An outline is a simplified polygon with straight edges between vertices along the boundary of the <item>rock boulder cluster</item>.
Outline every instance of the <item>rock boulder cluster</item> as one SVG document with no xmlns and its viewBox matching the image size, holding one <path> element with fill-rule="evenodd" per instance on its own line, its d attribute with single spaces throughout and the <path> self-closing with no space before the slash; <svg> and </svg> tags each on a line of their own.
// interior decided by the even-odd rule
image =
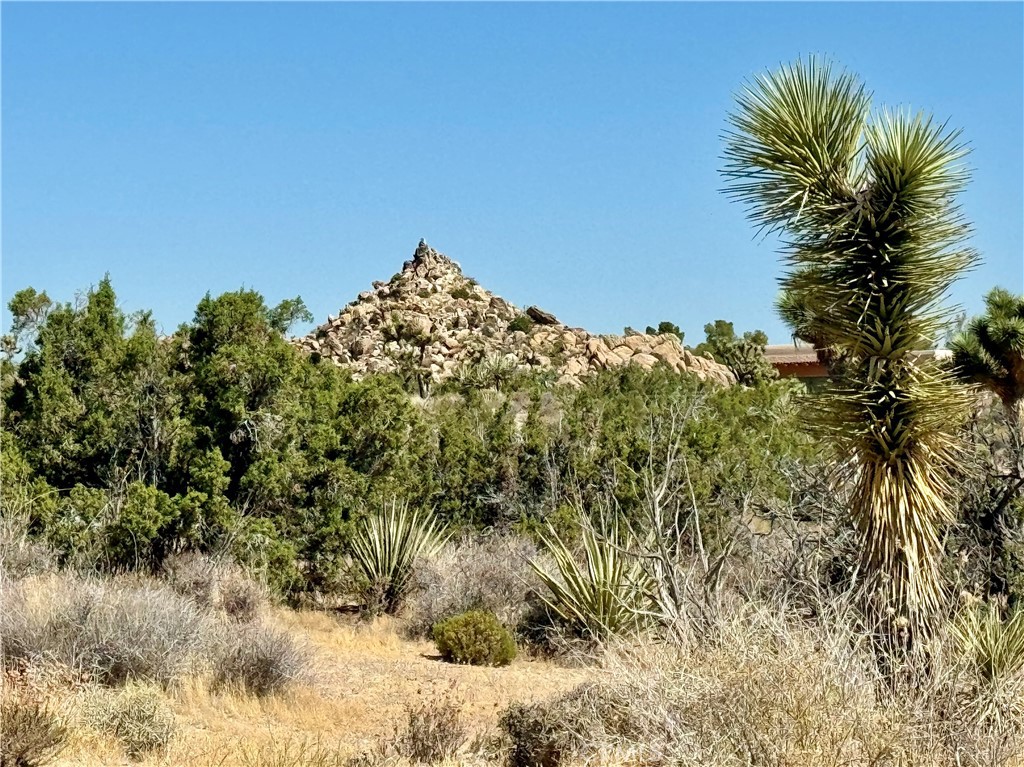
<svg viewBox="0 0 1024 767">
<path fill-rule="evenodd" d="M 465 374 L 475 366 L 488 365 L 512 370 L 555 369 L 561 383 L 577 386 L 582 378 L 599 370 L 632 364 L 648 369 L 662 363 L 673 370 L 729 386 L 735 380 L 729 368 L 685 350 L 675 335 L 593 335 L 582 329 L 569 327 L 536 306 L 523 310 L 482 288 L 473 280 L 465 277 L 458 264 L 421 241 L 413 256 L 389 282 L 378 282 L 307 336 L 296 340 L 301 349 L 351 369 L 356 377 L 375 372 L 411 371 L 428 381 L 437 382 Z"/>
</svg>

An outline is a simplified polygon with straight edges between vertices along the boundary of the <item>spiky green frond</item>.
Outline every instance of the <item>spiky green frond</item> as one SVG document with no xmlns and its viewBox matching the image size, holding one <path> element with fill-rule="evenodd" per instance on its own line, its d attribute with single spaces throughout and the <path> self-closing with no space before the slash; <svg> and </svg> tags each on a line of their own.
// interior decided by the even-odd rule
<svg viewBox="0 0 1024 767">
<path fill-rule="evenodd" d="M 845 73 L 834 77 L 831 65 L 813 58 L 758 77 L 737 96 L 739 110 L 729 117 L 733 129 L 726 134 L 725 167 L 729 195 L 749 206 L 751 218 L 764 227 L 814 232 L 824 211 L 846 204 L 856 192 L 858 150 L 871 96 L 855 78 Z"/>
<path fill-rule="evenodd" d="M 1019 320 L 1024 319 L 1024 296 L 1015 294 L 1004 288 L 996 286 L 985 296 L 986 314 L 1000 320 Z"/>
<path fill-rule="evenodd" d="M 995 683 L 1024 671 L 1024 611 L 1017 611 L 1005 620 L 1001 619 L 998 610 L 991 606 L 980 606 L 974 609 L 965 611 L 958 623 L 952 627 L 952 632 L 960 647 L 979 675 L 987 683 Z"/>
<path fill-rule="evenodd" d="M 796 293 L 784 291 L 779 294 L 775 304 L 776 310 L 785 323 L 791 328 L 795 336 L 809 343 L 815 343 L 813 307 L 806 305 Z"/>
<path fill-rule="evenodd" d="M 1019 712 L 1022 704 L 1017 690 L 1005 688 L 1024 671 L 1024 612 L 1019 611 L 1002 621 L 998 610 L 989 605 L 965 611 L 959 621 L 951 627 L 951 633 L 959 648 L 962 658 L 976 677 L 979 686 L 976 702 L 976 716 L 979 720 L 997 723 L 1008 713 Z"/>
<path fill-rule="evenodd" d="M 858 79 L 813 58 L 759 77 L 737 97 L 738 110 L 730 119 L 734 130 L 726 135 L 726 192 L 746 205 L 755 224 L 782 230 L 786 241 L 780 310 L 798 336 L 834 351 L 844 362 L 835 384 L 814 405 L 811 423 L 833 438 L 839 456 L 852 460 L 854 478 L 851 511 L 864 536 L 864 562 L 895 606 L 920 613 L 936 606 L 938 598 L 938 525 L 950 515 L 944 501 L 946 476 L 955 454 L 953 430 L 967 403 L 950 376 L 933 363 L 922 364 L 914 353 L 929 347 L 947 317 L 941 304 L 952 283 L 976 256 L 961 245 L 969 231 L 954 200 L 967 178 L 961 163 L 966 151 L 958 133 L 922 115 L 888 111 L 870 115 L 870 97 Z"/>
<path fill-rule="evenodd" d="M 444 544 L 448 537 L 432 513 L 412 510 L 406 502 L 393 501 L 378 514 L 365 519 L 353 538 L 351 546 L 354 563 L 367 583 L 368 591 L 378 603 L 367 607 L 391 612 L 397 608 L 409 589 L 414 566 L 418 558 L 436 553 Z"/>
<path fill-rule="evenodd" d="M 785 259 L 792 270 L 782 281 L 785 289 L 799 295 L 816 319 L 816 329 L 833 343 L 852 347 L 858 354 L 875 355 L 926 348 L 939 329 L 943 318 L 939 305 L 957 275 L 974 262 L 974 252 L 958 247 L 969 231 L 952 200 L 963 184 L 963 172 L 958 163 L 964 154 L 955 134 L 918 116 L 912 117 L 884 112 L 877 121 L 864 123 L 866 140 L 862 147 L 863 171 L 852 199 L 823 211 L 819 217 L 829 223 L 812 231 L 799 231 Z"/>
<path fill-rule="evenodd" d="M 849 355 L 831 387 L 809 406 L 809 422 L 832 441 L 838 456 L 851 462 L 853 481 L 849 504 L 852 516 L 863 537 L 862 561 L 875 577 L 869 584 L 872 595 L 887 605 L 907 608 L 919 614 L 928 614 L 938 608 L 940 543 L 938 528 L 953 519 L 946 500 L 950 496 L 949 469 L 957 462 L 958 448 L 955 425 L 961 421 L 968 403 L 966 393 L 937 362 L 906 356 Z"/>
<path fill-rule="evenodd" d="M 953 363 L 962 378 L 976 382 L 995 390 L 999 389 L 1003 384 L 1002 379 L 1008 375 L 1008 371 L 979 341 L 978 334 L 980 329 L 978 321 L 972 321 L 965 332 L 957 336 L 950 344 L 950 349 L 953 353 Z"/>
<path fill-rule="evenodd" d="M 631 540 L 628 532 L 623 532 L 616 519 L 598 528 L 581 514 L 581 558 L 577 556 L 550 525 L 547 535 L 541 535 L 541 542 L 555 564 L 556 572 L 549 572 L 539 560 L 530 560 L 531 566 L 548 589 L 550 597 L 541 595 L 546 604 L 569 625 L 574 627 L 582 634 L 599 639 L 638 628 L 648 611 L 645 603 L 646 583 L 642 568 L 636 557 L 630 554 Z"/>
</svg>

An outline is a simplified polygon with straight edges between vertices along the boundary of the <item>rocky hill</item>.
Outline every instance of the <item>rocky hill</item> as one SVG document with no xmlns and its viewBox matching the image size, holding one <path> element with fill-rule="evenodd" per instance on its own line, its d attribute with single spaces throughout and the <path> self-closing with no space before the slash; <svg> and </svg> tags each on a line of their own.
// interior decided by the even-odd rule
<svg viewBox="0 0 1024 767">
<path fill-rule="evenodd" d="M 372 290 L 366 291 L 306 337 L 295 340 L 300 348 L 351 369 L 357 377 L 367 373 L 400 371 L 413 372 L 427 384 L 466 375 L 482 367 L 500 370 L 555 369 L 562 383 L 578 384 L 581 378 L 599 370 L 633 363 L 647 369 L 662 363 L 681 373 L 685 372 L 729 386 L 735 379 L 728 368 L 683 349 L 675 335 L 593 335 L 582 329 L 567 326 L 535 306 L 523 310 L 488 291 L 463 274 L 460 265 L 421 241 L 413 256 L 389 282 L 374 282 Z"/>
</svg>

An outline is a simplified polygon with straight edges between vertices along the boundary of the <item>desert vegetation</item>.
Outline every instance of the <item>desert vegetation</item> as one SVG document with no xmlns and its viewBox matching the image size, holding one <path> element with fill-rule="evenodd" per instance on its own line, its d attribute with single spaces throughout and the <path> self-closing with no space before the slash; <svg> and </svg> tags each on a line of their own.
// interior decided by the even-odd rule
<svg viewBox="0 0 1024 767">
<path fill-rule="evenodd" d="M 118 763 L 263 766 L 494 763 L 523 767 L 583 764 L 988 766 L 1024 764 L 1024 438 L 1020 425 L 1023 298 L 999 289 L 956 339 L 951 359 L 919 357 L 948 324 L 939 298 L 971 258 L 954 198 L 963 180 L 957 136 L 926 119 L 870 110 L 859 80 L 812 60 L 757 79 L 740 97 L 727 146 L 727 182 L 759 224 L 784 230 L 788 239 L 782 314 L 830 360 L 831 382 L 815 392 L 777 375 L 761 355 L 765 335 L 714 321 L 698 349 L 730 367 L 737 381 L 729 387 L 657 365 L 611 367 L 572 385 L 489 358 L 432 388 L 406 371 L 360 378 L 288 341 L 288 328 L 308 314 L 299 298 L 272 307 L 248 289 L 201 300 L 191 321 L 164 338 L 149 314 L 125 315 L 108 278 L 69 304 L 29 288 L 15 295 L 2 366 L 0 609 L 2 767 Z M 662 321 L 656 331 L 683 338 L 678 326 Z"/>
</svg>

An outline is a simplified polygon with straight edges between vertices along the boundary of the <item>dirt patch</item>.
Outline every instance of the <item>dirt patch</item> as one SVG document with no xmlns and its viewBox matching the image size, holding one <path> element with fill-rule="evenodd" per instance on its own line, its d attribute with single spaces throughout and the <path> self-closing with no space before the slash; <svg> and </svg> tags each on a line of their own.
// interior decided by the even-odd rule
<svg viewBox="0 0 1024 767">
<path fill-rule="evenodd" d="M 344 713 L 345 729 L 364 744 L 392 731 L 395 723 L 404 720 L 405 706 L 452 691 L 465 702 L 465 714 L 475 728 L 484 729 L 495 724 L 498 712 L 513 701 L 524 701 L 551 696 L 574 686 L 588 678 L 587 670 L 564 668 L 547 661 L 521 657 L 508 666 L 500 668 L 461 666 L 440 661 L 431 642 L 402 640 L 394 622 L 385 619 L 370 623 L 340 622 L 328 615 L 312 613 L 281 613 L 277 617 L 292 630 L 307 637 L 317 649 L 320 661 L 316 688 L 338 713 Z"/>
<path fill-rule="evenodd" d="M 216 693 L 198 681 L 167 694 L 177 716 L 179 731 L 168 753 L 131 763 L 114 744 L 85 730 L 78 733 L 58 764 L 87 766 L 131 764 L 198 767 L 246 765 L 245 752 L 265 744 L 315 740 L 351 756 L 370 749 L 405 723 L 406 707 L 450 693 L 465 702 L 464 713 L 475 735 L 494 730 L 499 712 L 511 702 L 533 700 L 558 694 L 596 675 L 592 670 L 562 667 L 548 661 L 521 657 L 505 668 L 487 668 L 451 665 L 438 659 L 432 642 L 404 640 L 397 622 L 385 619 L 363 624 L 348 616 L 277 609 L 269 617 L 269 622 L 308 642 L 314 655 L 314 679 L 286 693 L 262 699 L 231 693 Z M 74 700 L 66 700 L 64 705 L 73 709 Z"/>
</svg>

